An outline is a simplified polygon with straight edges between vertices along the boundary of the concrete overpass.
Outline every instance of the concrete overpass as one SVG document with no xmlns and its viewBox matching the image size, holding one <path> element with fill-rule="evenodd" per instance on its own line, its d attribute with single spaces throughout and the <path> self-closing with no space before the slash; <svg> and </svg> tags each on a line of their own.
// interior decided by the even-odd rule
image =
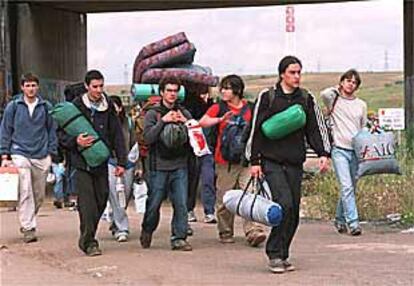
<svg viewBox="0 0 414 286">
<path fill-rule="evenodd" d="M 87 29 L 87 13 L 137 11 L 187 9 L 239 7 L 334 2 L 346 1 L 322 0 L 191 0 L 171 0 L 167 1 L 155 0 L 99 0 L 68 1 L 60 0 L 0 0 L 0 109 L 13 92 L 19 91 L 19 75 L 26 71 L 32 71 L 42 78 L 42 91 L 49 97 L 62 93 L 64 87 L 68 82 L 81 80 L 87 68 Z M 404 62 L 405 98 L 406 124 L 414 130 L 414 0 L 404 0 Z"/>
</svg>

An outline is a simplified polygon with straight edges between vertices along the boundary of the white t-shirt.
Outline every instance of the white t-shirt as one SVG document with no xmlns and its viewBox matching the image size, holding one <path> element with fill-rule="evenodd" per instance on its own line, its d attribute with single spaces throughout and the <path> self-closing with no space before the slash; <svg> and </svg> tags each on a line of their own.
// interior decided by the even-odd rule
<svg viewBox="0 0 414 286">
<path fill-rule="evenodd" d="M 34 102 L 30 103 L 26 101 L 25 101 L 28 107 L 30 117 L 32 117 L 35 107 L 36 106 L 38 102 L 38 98 L 36 98 Z"/>
<path fill-rule="evenodd" d="M 352 138 L 367 124 L 367 106 L 365 102 L 358 98 L 348 98 L 341 96 L 339 96 L 331 116 L 333 124 L 332 128 L 334 144 L 335 146 L 347 149 L 352 150 Z M 330 110 L 332 106 L 336 94 L 333 87 L 325 89 L 321 93 L 321 97 L 326 107 Z"/>
</svg>

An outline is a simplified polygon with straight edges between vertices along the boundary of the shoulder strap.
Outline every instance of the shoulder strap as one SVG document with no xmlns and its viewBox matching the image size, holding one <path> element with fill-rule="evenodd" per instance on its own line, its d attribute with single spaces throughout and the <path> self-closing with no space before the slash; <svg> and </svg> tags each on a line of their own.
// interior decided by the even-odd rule
<svg viewBox="0 0 414 286">
<path fill-rule="evenodd" d="M 339 94 L 337 90 L 334 90 L 335 96 L 334 101 L 333 101 L 331 109 L 329 110 L 328 111 L 327 115 L 329 116 L 333 113 L 334 109 L 335 106 L 339 97 Z"/>
<path fill-rule="evenodd" d="M 217 117 L 221 117 L 222 116 L 229 110 L 226 103 L 222 101 L 221 101 L 218 103 L 219 107 L 219 111 Z"/>
<path fill-rule="evenodd" d="M 273 85 L 272 87 L 269 88 L 269 93 L 268 91 L 269 95 L 268 97 L 269 101 L 269 107 L 272 104 L 276 95 L 275 89 Z"/>
</svg>

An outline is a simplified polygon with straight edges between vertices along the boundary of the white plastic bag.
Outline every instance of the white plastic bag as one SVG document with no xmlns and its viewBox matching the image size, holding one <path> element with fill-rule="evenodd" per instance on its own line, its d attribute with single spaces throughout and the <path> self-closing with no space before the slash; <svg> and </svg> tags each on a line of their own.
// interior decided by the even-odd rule
<svg viewBox="0 0 414 286">
<path fill-rule="evenodd" d="M 143 180 L 139 180 L 136 182 L 134 182 L 133 187 L 133 191 L 135 207 L 136 213 L 141 214 L 145 213 L 145 208 L 146 202 L 148 195 L 147 196 L 148 190 L 147 185 L 145 181 Z"/>
<path fill-rule="evenodd" d="M 18 168 L 12 167 L 0 167 L 0 201 L 17 201 L 18 199 L 18 189 L 19 177 Z"/>
<path fill-rule="evenodd" d="M 204 135 L 201 127 L 197 121 L 193 119 L 189 119 L 185 124 L 187 127 L 190 144 L 192 148 L 194 153 L 197 157 L 201 157 L 205 155 L 211 154 L 211 152 L 208 147 L 207 141 Z"/>
<path fill-rule="evenodd" d="M 138 161 L 139 157 L 139 147 L 138 143 L 135 143 L 131 149 L 128 154 L 128 161 L 133 162 L 131 163 L 136 163 Z"/>
</svg>

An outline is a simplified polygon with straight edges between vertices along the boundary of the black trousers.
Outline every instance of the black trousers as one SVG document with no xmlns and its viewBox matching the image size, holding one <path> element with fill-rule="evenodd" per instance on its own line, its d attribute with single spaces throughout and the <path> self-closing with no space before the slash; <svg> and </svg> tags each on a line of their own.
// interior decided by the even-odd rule
<svg viewBox="0 0 414 286">
<path fill-rule="evenodd" d="M 281 258 L 283 261 L 289 257 L 289 248 L 299 223 L 299 211 L 301 195 L 301 187 L 303 168 L 300 166 L 282 165 L 272 161 L 264 160 L 263 165 L 263 171 L 266 179 L 271 189 L 273 201 L 279 203 L 283 209 L 283 219 L 280 225 L 272 228 L 266 246 L 266 253 L 269 259 Z"/>
<path fill-rule="evenodd" d="M 200 161 L 198 157 L 197 157 L 193 154 L 191 154 L 188 158 L 188 194 L 187 207 L 188 211 L 193 211 L 195 207 L 196 203 L 198 186 L 200 177 L 201 167 Z"/>
<path fill-rule="evenodd" d="M 79 248 L 85 252 L 89 246 L 98 245 L 98 243 L 95 237 L 99 221 L 105 209 L 107 202 L 109 193 L 108 174 L 108 170 L 97 173 L 92 173 L 82 170 L 77 169 L 74 175 L 75 186 L 78 196 L 78 200 L 80 224 L 80 229 Z"/>
</svg>

